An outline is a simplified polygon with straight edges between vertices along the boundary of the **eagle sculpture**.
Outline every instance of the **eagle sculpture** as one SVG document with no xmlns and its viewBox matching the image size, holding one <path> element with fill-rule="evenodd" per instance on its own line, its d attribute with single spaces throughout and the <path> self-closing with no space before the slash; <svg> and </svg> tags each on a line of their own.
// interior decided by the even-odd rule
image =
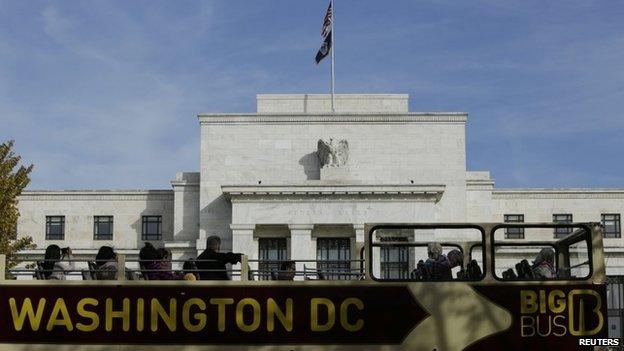
<svg viewBox="0 0 624 351">
<path fill-rule="evenodd" d="M 317 145 L 317 154 L 319 161 L 320 167 L 337 167 L 342 166 L 346 164 L 348 160 L 348 150 L 349 148 L 347 140 L 343 139 L 335 143 L 333 139 L 329 139 L 329 142 L 319 139 Z"/>
</svg>

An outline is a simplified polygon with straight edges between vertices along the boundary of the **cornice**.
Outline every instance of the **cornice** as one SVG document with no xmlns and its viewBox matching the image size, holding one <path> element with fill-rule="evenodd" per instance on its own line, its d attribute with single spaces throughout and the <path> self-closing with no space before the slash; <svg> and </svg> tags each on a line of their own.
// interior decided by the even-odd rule
<svg viewBox="0 0 624 351">
<path fill-rule="evenodd" d="M 256 226 L 256 224 L 245 224 L 237 223 L 233 223 L 231 224 L 230 225 L 230 229 L 234 231 L 241 231 L 239 230 L 245 231 L 250 230 L 254 230 Z M 240 234 L 235 232 L 232 234 Z"/>
<path fill-rule="evenodd" d="M 170 182 L 173 187 L 181 187 L 185 186 L 186 187 L 199 187 L 200 183 L 198 182 L 193 182 L 181 180 L 174 180 Z"/>
<path fill-rule="evenodd" d="M 461 112 L 409 112 L 405 113 L 339 113 L 334 115 L 325 113 L 320 114 L 314 113 L 276 113 L 228 114 L 224 113 L 220 114 L 199 114 L 198 117 L 201 125 L 214 124 L 356 124 L 397 124 L 420 123 L 460 123 L 465 124 L 467 120 L 467 113 Z"/>
<path fill-rule="evenodd" d="M 288 224 L 288 226 L 289 230 L 293 231 L 294 230 L 305 231 L 309 231 L 313 230 L 314 226 L 313 224 L 296 224 L 290 223 L 292 224 Z"/>
<path fill-rule="evenodd" d="M 255 95 L 257 100 L 276 100 L 280 101 L 287 100 L 301 101 L 302 99 L 309 100 L 327 101 L 331 96 L 330 94 L 324 93 L 301 94 L 293 93 L 289 94 L 277 93 L 260 93 Z M 405 93 L 382 93 L 378 94 L 374 93 L 369 94 L 353 93 L 350 94 L 346 93 L 342 93 L 338 94 L 335 94 L 335 100 L 368 100 L 372 98 L 374 99 L 393 100 L 406 100 L 409 98 L 409 94 Z"/>
<path fill-rule="evenodd" d="M 18 201 L 173 201 L 174 195 L 173 190 L 63 190 L 59 191 L 55 190 L 30 190 L 22 192 L 19 197 Z"/>
<path fill-rule="evenodd" d="M 573 188 L 551 189 L 498 189 L 492 191 L 492 198 L 495 199 L 624 199 L 624 188 Z"/>
<path fill-rule="evenodd" d="M 470 179 L 466 181 L 467 190 L 470 191 L 491 191 L 494 189 L 495 183 L 493 180 L 486 180 Z"/>
<path fill-rule="evenodd" d="M 233 202 L 256 202 L 261 201 L 276 202 L 297 202 L 309 200 L 334 201 L 362 201 L 374 199 L 381 201 L 395 201 L 399 200 L 414 201 L 436 202 L 440 200 L 445 190 L 445 185 L 431 184 L 416 185 L 412 184 L 389 185 L 385 184 L 375 185 L 343 185 L 335 184 L 331 185 L 308 184 L 304 185 L 225 185 L 221 187 L 223 193 Z"/>
</svg>

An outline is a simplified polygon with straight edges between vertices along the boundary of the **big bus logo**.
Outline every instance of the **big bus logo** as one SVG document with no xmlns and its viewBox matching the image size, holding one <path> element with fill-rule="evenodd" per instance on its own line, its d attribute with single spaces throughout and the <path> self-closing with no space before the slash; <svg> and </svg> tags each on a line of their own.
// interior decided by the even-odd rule
<svg viewBox="0 0 624 351">
<path fill-rule="evenodd" d="M 589 336 L 594 335 L 601 331 L 604 325 L 604 317 L 601 310 L 602 304 L 602 299 L 599 293 L 590 289 L 574 289 L 567 292 L 557 289 L 552 290 L 534 289 L 534 290 L 520 290 L 520 328 L 522 337 L 532 337 L 536 336 L 545 337 L 550 336 L 561 337 L 568 334 L 574 336 Z"/>
</svg>

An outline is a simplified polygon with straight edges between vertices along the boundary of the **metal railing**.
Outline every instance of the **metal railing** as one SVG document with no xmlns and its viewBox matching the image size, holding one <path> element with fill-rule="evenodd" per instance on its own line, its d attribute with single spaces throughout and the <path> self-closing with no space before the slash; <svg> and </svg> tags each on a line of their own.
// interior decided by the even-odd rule
<svg viewBox="0 0 624 351">
<path fill-rule="evenodd" d="M 305 280 L 360 280 L 365 278 L 364 260 L 297 260 L 266 260 L 252 259 L 247 262 L 255 267 L 249 269 L 249 280 L 290 280 L 298 278 Z M 271 267 L 278 267 L 284 262 L 294 262 L 297 268 L 294 271 L 290 270 L 283 270 Z M 288 275 L 292 275 L 292 279 L 288 276 Z"/>
<path fill-rule="evenodd" d="M 53 261 L 63 265 L 44 268 L 46 260 L 39 256 L 24 257 L 17 260 L 18 265 L 7 271 L 13 276 L 21 280 L 29 279 L 40 280 L 60 279 L 73 280 L 183 280 L 185 274 L 191 273 L 201 280 L 201 276 L 207 273 L 227 274 L 231 279 L 245 281 L 280 280 L 359 280 L 365 279 L 364 260 L 261 260 L 255 259 L 251 260 L 245 255 L 241 255 L 241 262 L 226 269 L 181 268 L 184 262 L 191 261 L 195 263 L 210 262 L 218 262 L 214 260 L 179 259 L 171 260 L 151 260 L 129 259 L 125 254 L 118 254 L 115 260 L 115 265 L 104 270 L 97 264 L 95 258 L 73 258 Z M 5 280 L 6 255 L 0 255 L 0 280 Z M 294 262 L 297 268 L 293 270 L 280 270 L 279 266 L 283 262 Z M 55 276 L 50 278 L 48 272 Z M 124 267 L 123 271 L 116 267 Z"/>
<path fill-rule="evenodd" d="M 241 280 L 247 280 L 248 270 L 247 257 L 242 255 L 240 268 L 220 269 L 191 268 L 185 269 L 172 267 L 176 265 L 181 266 L 184 262 L 191 261 L 195 263 L 210 262 L 219 262 L 215 260 L 191 260 L 187 259 L 177 260 L 150 260 L 128 259 L 124 254 L 118 254 L 115 261 L 115 267 L 104 270 L 99 267 L 95 259 L 78 259 L 46 260 L 41 257 L 22 258 L 17 260 L 18 266 L 9 270 L 10 274 L 17 277 L 31 277 L 36 280 L 45 280 L 81 276 L 82 280 L 183 280 L 186 273 L 201 275 L 205 273 L 227 274 L 231 277 L 241 277 Z M 6 256 L 0 254 L 0 280 L 5 280 Z M 51 268 L 44 268 L 44 262 L 54 261 L 56 265 Z M 122 271 L 117 267 L 125 267 Z M 165 273 L 160 275 L 153 273 Z M 48 278 L 52 275 L 56 278 Z"/>
</svg>

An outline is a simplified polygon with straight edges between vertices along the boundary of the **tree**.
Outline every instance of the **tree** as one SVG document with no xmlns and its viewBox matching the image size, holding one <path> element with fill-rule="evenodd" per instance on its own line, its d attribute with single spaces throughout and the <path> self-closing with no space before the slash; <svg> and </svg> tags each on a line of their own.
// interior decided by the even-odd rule
<svg viewBox="0 0 624 351">
<path fill-rule="evenodd" d="M 35 247 L 31 237 L 23 237 L 17 238 L 17 221 L 19 216 L 19 212 L 17 207 L 18 197 L 22 191 L 30 182 L 29 174 L 33 168 L 32 164 L 26 167 L 22 165 L 16 170 L 15 169 L 22 158 L 14 154 L 12 150 L 14 140 L 0 144 L 0 254 L 5 254 L 7 258 L 7 263 L 6 267 L 7 273 L 6 277 L 11 277 L 8 270 L 14 267 L 18 264 L 16 254 L 21 250 Z"/>
</svg>

